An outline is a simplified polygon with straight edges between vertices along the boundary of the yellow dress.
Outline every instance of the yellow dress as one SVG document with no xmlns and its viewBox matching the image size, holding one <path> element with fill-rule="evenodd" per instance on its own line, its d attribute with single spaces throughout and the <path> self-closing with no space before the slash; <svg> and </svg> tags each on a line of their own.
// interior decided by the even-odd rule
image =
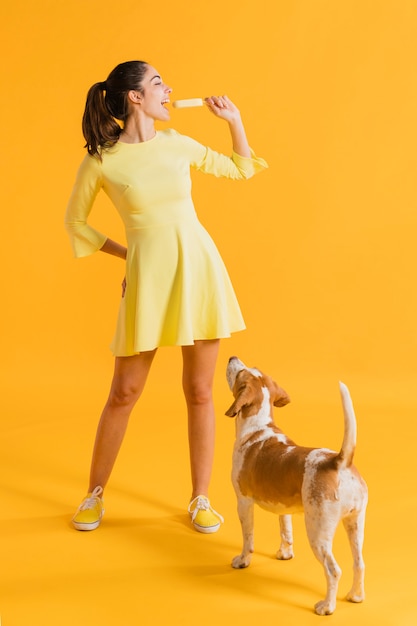
<svg viewBox="0 0 417 626">
<path fill-rule="evenodd" d="M 86 223 L 97 194 L 102 188 L 118 211 L 125 225 L 127 246 L 126 273 L 126 292 L 121 301 L 115 335 L 111 347 L 115 356 L 129 356 L 161 346 L 180 345 L 192 345 L 195 340 L 229 337 L 231 333 L 245 328 L 240 309 L 225 266 L 213 241 L 197 218 L 191 195 L 190 167 L 215 175 L 236 179 L 245 179 L 268 166 L 264 160 L 254 157 L 246 158 L 233 153 L 231 157 L 218 153 L 171 129 L 157 132 L 154 138 L 143 143 L 129 144 L 120 142 L 102 152 L 102 159 L 86 155 L 80 167 L 66 213 L 65 222 L 76 258 L 86 256 L 100 249 L 108 238 Z"/>
</svg>

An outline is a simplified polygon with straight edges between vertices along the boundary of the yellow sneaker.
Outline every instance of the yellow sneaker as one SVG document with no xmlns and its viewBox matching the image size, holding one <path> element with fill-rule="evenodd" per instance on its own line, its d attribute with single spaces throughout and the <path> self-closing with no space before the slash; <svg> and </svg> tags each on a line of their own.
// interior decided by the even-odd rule
<svg viewBox="0 0 417 626">
<path fill-rule="evenodd" d="M 224 521 L 223 517 L 211 507 L 209 500 L 206 496 L 198 496 L 190 502 L 188 509 L 194 528 L 198 531 L 204 533 L 212 533 L 216 532 Z"/>
<path fill-rule="evenodd" d="M 101 486 L 97 486 L 92 492 L 87 494 L 86 498 L 82 502 L 79 507 L 72 520 L 73 525 L 77 530 L 88 531 L 96 529 L 99 525 L 104 512 L 103 500 L 101 497 L 103 490 Z"/>
</svg>

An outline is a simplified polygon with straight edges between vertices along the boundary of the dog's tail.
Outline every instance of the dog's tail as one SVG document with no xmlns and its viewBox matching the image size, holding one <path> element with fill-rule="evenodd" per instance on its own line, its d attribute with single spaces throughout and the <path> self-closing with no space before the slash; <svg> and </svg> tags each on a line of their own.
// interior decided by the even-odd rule
<svg viewBox="0 0 417 626">
<path fill-rule="evenodd" d="M 350 394 L 347 386 L 343 383 L 339 381 L 339 385 L 342 401 L 344 416 L 344 436 L 341 449 L 338 456 L 338 463 L 339 467 L 348 467 L 352 464 L 356 443 L 357 430 L 356 419 Z"/>
</svg>

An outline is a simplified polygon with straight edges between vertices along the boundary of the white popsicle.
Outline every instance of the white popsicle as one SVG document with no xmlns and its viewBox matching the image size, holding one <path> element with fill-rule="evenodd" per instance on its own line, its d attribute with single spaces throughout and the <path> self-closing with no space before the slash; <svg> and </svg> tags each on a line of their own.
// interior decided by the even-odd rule
<svg viewBox="0 0 417 626">
<path fill-rule="evenodd" d="M 200 98 L 192 98 L 190 99 L 185 99 L 173 101 L 172 105 L 173 105 L 174 108 L 183 108 L 196 107 L 203 106 L 203 100 Z"/>
</svg>

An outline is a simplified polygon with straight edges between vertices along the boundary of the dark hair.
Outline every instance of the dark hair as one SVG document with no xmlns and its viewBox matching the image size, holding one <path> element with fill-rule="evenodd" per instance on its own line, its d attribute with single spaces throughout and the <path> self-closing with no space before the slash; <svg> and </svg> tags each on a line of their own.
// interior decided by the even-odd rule
<svg viewBox="0 0 417 626">
<path fill-rule="evenodd" d="M 89 89 L 82 121 L 82 130 L 86 143 L 85 147 L 91 155 L 100 155 L 99 148 L 112 146 L 117 142 L 122 129 L 117 120 L 125 122 L 128 115 L 128 100 L 127 95 L 130 90 L 142 91 L 141 83 L 148 67 L 147 63 L 143 61 L 128 61 L 120 64 L 112 70 L 105 81 L 96 83 Z"/>
</svg>

